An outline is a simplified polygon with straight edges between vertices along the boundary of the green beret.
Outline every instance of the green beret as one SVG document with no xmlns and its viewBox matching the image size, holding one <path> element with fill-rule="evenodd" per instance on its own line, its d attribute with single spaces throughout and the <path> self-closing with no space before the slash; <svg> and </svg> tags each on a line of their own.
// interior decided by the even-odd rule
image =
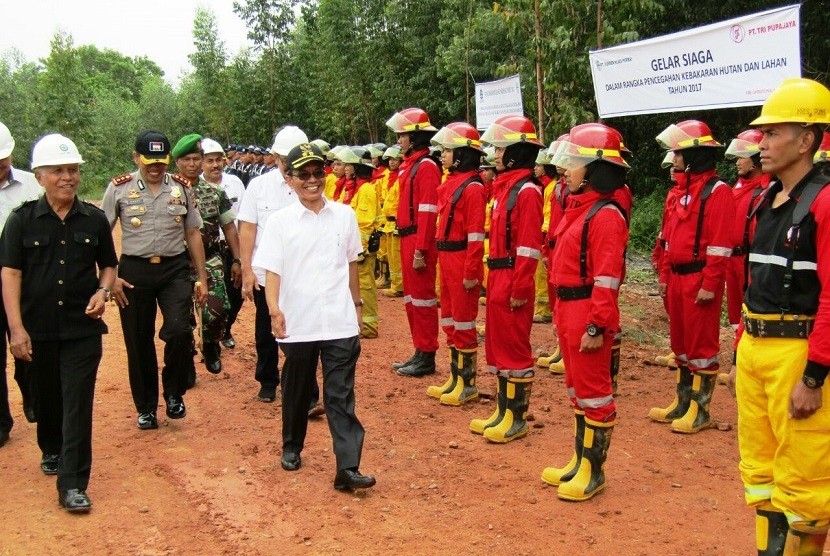
<svg viewBox="0 0 830 556">
<path fill-rule="evenodd" d="M 201 147 L 200 143 L 201 139 L 201 135 L 193 133 L 182 137 L 175 145 L 171 152 L 171 155 L 174 160 L 193 153 L 201 152 Z"/>
</svg>

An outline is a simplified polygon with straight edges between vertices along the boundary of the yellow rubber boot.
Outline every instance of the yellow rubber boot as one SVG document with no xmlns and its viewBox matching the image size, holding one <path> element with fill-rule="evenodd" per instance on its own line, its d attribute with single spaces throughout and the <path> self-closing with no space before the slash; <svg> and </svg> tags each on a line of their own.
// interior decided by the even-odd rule
<svg viewBox="0 0 830 556">
<path fill-rule="evenodd" d="M 693 375 L 690 403 L 687 412 L 681 417 L 672 421 L 672 430 L 679 433 L 692 434 L 710 426 L 711 422 L 709 407 L 715 386 L 717 372 L 696 371 Z"/>
<path fill-rule="evenodd" d="M 669 352 L 669 354 L 662 356 L 656 356 L 654 359 L 654 363 L 661 366 L 665 366 L 671 368 L 677 368 L 678 366 L 676 362 L 676 356 L 673 352 Z"/>
<path fill-rule="evenodd" d="M 681 366 L 676 372 L 677 383 L 676 390 L 676 394 L 674 400 L 666 408 L 651 408 L 648 414 L 649 418 L 655 421 L 665 423 L 669 423 L 683 416 L 688 410 L 691 398 L 692 374 L 686 366 Z"/>
<path fill-rule="evenodd" d="M 790 529 L 787 535 L 786 541 L 783 552 L 783 556 L 822 556 L 827 536 L 827 531 L 810 533 Z"/>
<path fill-rule="evenodd" d="M 529 430 L 525 419 L 529 405 L 529 399 L 531 392 L 532 378 L 508 378 L 506 384 L 505 407 L 504 415 L 498 424 L 485 428 L 483 435 L 489 441 L 497 443 L 506 443 L 525 436 Z"/>
<path fill-rule="evenodd" d="M 784 513 L 777 510 L 770 503 L 756 509 L 756 544 L 758 556 L 780 556 L 783 552 L 789 528 L 788 522 Z"/>
<path fill-rule="evenodd" d="M 582 457 L 585 429 L 585 412 L 575 409 L 574 412 L 574 452 L 569 462 L 562 468 L 558 468 L 548 467 L 543 470 L 541 478 L 544 483 L 554 486 L 557 486 L 572 479 L 576 474 L 580 464 Z"/>
<path fill-rule="evenodd" d="M 582 458 L 576 474 L 571 480 L 561 483 L 557 489 L 557 496 L 561 499 L 572 501 L 582 501 L 590 499 L 605 488 L 604 464 L 606 460 L 614 423 L 599 423 L 586 418 Z"/>
<path fill-rule="evenodd" d="M 474 349 L 470 350 L 456 350 L 456 364 L 457 379 L 453 388 L 449 391 L 440 396 L 440 403 L 444 405 L 459 406 L 467 402 L 477 399 L 479 395 L 476 385 L 477 365 L 477 351 Z"/>
<path fill-rule="evenodd" d="M 498 389 L 496 398 L 497 406 L 493 414 L 489 417 L 485 419 L 474 419 L 470 422 L 469 427 L 471 431 L 476 434 L 483 434 L 488 428 L 498 424 L 504 418 L 506 405 L 506 399 L 505 401 L 507 379 L 499 375 L 497 378 Z"/>
<path fill-rule="evenodd" d="M 543 355 L 537 358 L 536 365 L 541 368 L 549 368 L 553 363 L 561 360 L 562 357 L 561 350 L 558 345 L 555 350 L 552 354 L 548 355 Z"/>
<path fill-rule="evenodd" d="M 566 370 L 564 359 L 560 357 L 559 359 L 551 363 L 549 367 L 549 371 L 553 374 L 561 375 L 565 374 Z"/>
<path fill-rule="evenodd" d="M 427 396 L 440 400 L 443 394 L 450 392 L 455 388 L 458 381 L 458 352 L 454 346 L 450 346 L 450 375 L 446 382 L 439 386 L 429 386 L 427 390 Z"/>
</svg>

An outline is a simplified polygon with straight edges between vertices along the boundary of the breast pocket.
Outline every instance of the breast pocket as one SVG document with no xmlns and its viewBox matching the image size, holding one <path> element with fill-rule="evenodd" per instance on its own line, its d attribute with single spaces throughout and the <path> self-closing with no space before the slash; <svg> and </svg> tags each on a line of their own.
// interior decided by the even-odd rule
<svg viewBox="0 0 830 556">
<path fill-rule="evenodd" d="M 264 227 L 266 223 L 269 216 L 273 213 L 275 209 L 270 205 L 263 205 L 257 207 L 257 223 L 260 227 Z"/>
<path fill-rule="evenodd" d="M 169 204 L 167 207 L 167 211 L 168 215 L 175 216 L 183 216 L 187 214 L 187 208 L 185 205 L 173 204 Z"/>
<path fill-rule="evenodd" d="M 47 264 L 50 260 L 51 249 L 50 246 L 50 239 L 48 235 L 32 235 L 23 237 L 23 245 L 26 259 L 33 264 Z"/>
<path fill-rule="evenodd" d="M 98 249 L 99 241 L 97 236 L 88 232 L 78 231 L 73 233 L 73 248 L 71 258 L 72 260 L 79 261 L 86 263 L 93 263 Z"/>
</svg>

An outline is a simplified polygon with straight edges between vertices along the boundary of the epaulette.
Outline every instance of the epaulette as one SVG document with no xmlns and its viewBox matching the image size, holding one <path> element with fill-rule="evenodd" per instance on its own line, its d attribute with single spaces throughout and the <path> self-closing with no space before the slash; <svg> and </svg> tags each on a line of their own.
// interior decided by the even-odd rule
<svg viewBox="0 0 830 556">
<path fill-rule="evenodd" d="M 180 174 L 172 174 L 171 177 L 174 181 L 185 187 L 190 188 L 191 186 L 190 181 L 186 178 Z"/>
<path fill-rule="evenodd" d="M 112 178 L 112 182 L 115 186 L 119 186 L 132 180 L 132 173 L 126 173 Z"/>
<path fill-rule="evenodd" d="M 25 201 L 13 209 L 12 208 L 12 212 L 18 212 L 23 209 L 32 205 L 33 204 L 38 202 L 38 199 L 33 199 L 35 200 L 31 200 Z"/>
<path fill-rule="evenodd" d="M 96 209 L 98 211 L 103 212 L 99 205 L 89 201 L 82 201 L 83 203 L 89 207 Z"/>
</svg>

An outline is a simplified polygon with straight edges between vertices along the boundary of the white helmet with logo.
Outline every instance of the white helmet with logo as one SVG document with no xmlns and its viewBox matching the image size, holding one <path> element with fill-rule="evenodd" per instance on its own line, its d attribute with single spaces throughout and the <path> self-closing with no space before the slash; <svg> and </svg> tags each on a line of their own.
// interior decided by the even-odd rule
<svg viewBox="0 0 830 556">
<path fill-rule="evenodd" d="M 276 135 L 273 145 L 270 150 L 274 153 L 281 156 L 287 156 L 290 150 L 294 147 L 300 144 L 310 142 L 307 136 L 298 126 L 289 125 L 282 128 Z"/>
<path fill-rule="evenodd" d="M 220 144 L 216 141 L 210 138 L 204 137 L 206 138 L 202 138 L 201 143 L 202 151 L 204 155 L 215 153 L 225 154 L 224 150 Z"/>
<path fill-rule="evenodd" d="M 74 142 L 65 136 L 58 134 L 50 134 L 41 138 L 34 146 L 32 152 L 31 168 L 34 169 L 45 166 L 55 166 L 67 164 L 80 164 L 84 162 Z"/>
<path fill-rule="evenodd" d="M 7 126 L 0 122 L 0 159 L 4 159 L 11 155 L 15 146 L 15 142 Z"/>
</svg>

